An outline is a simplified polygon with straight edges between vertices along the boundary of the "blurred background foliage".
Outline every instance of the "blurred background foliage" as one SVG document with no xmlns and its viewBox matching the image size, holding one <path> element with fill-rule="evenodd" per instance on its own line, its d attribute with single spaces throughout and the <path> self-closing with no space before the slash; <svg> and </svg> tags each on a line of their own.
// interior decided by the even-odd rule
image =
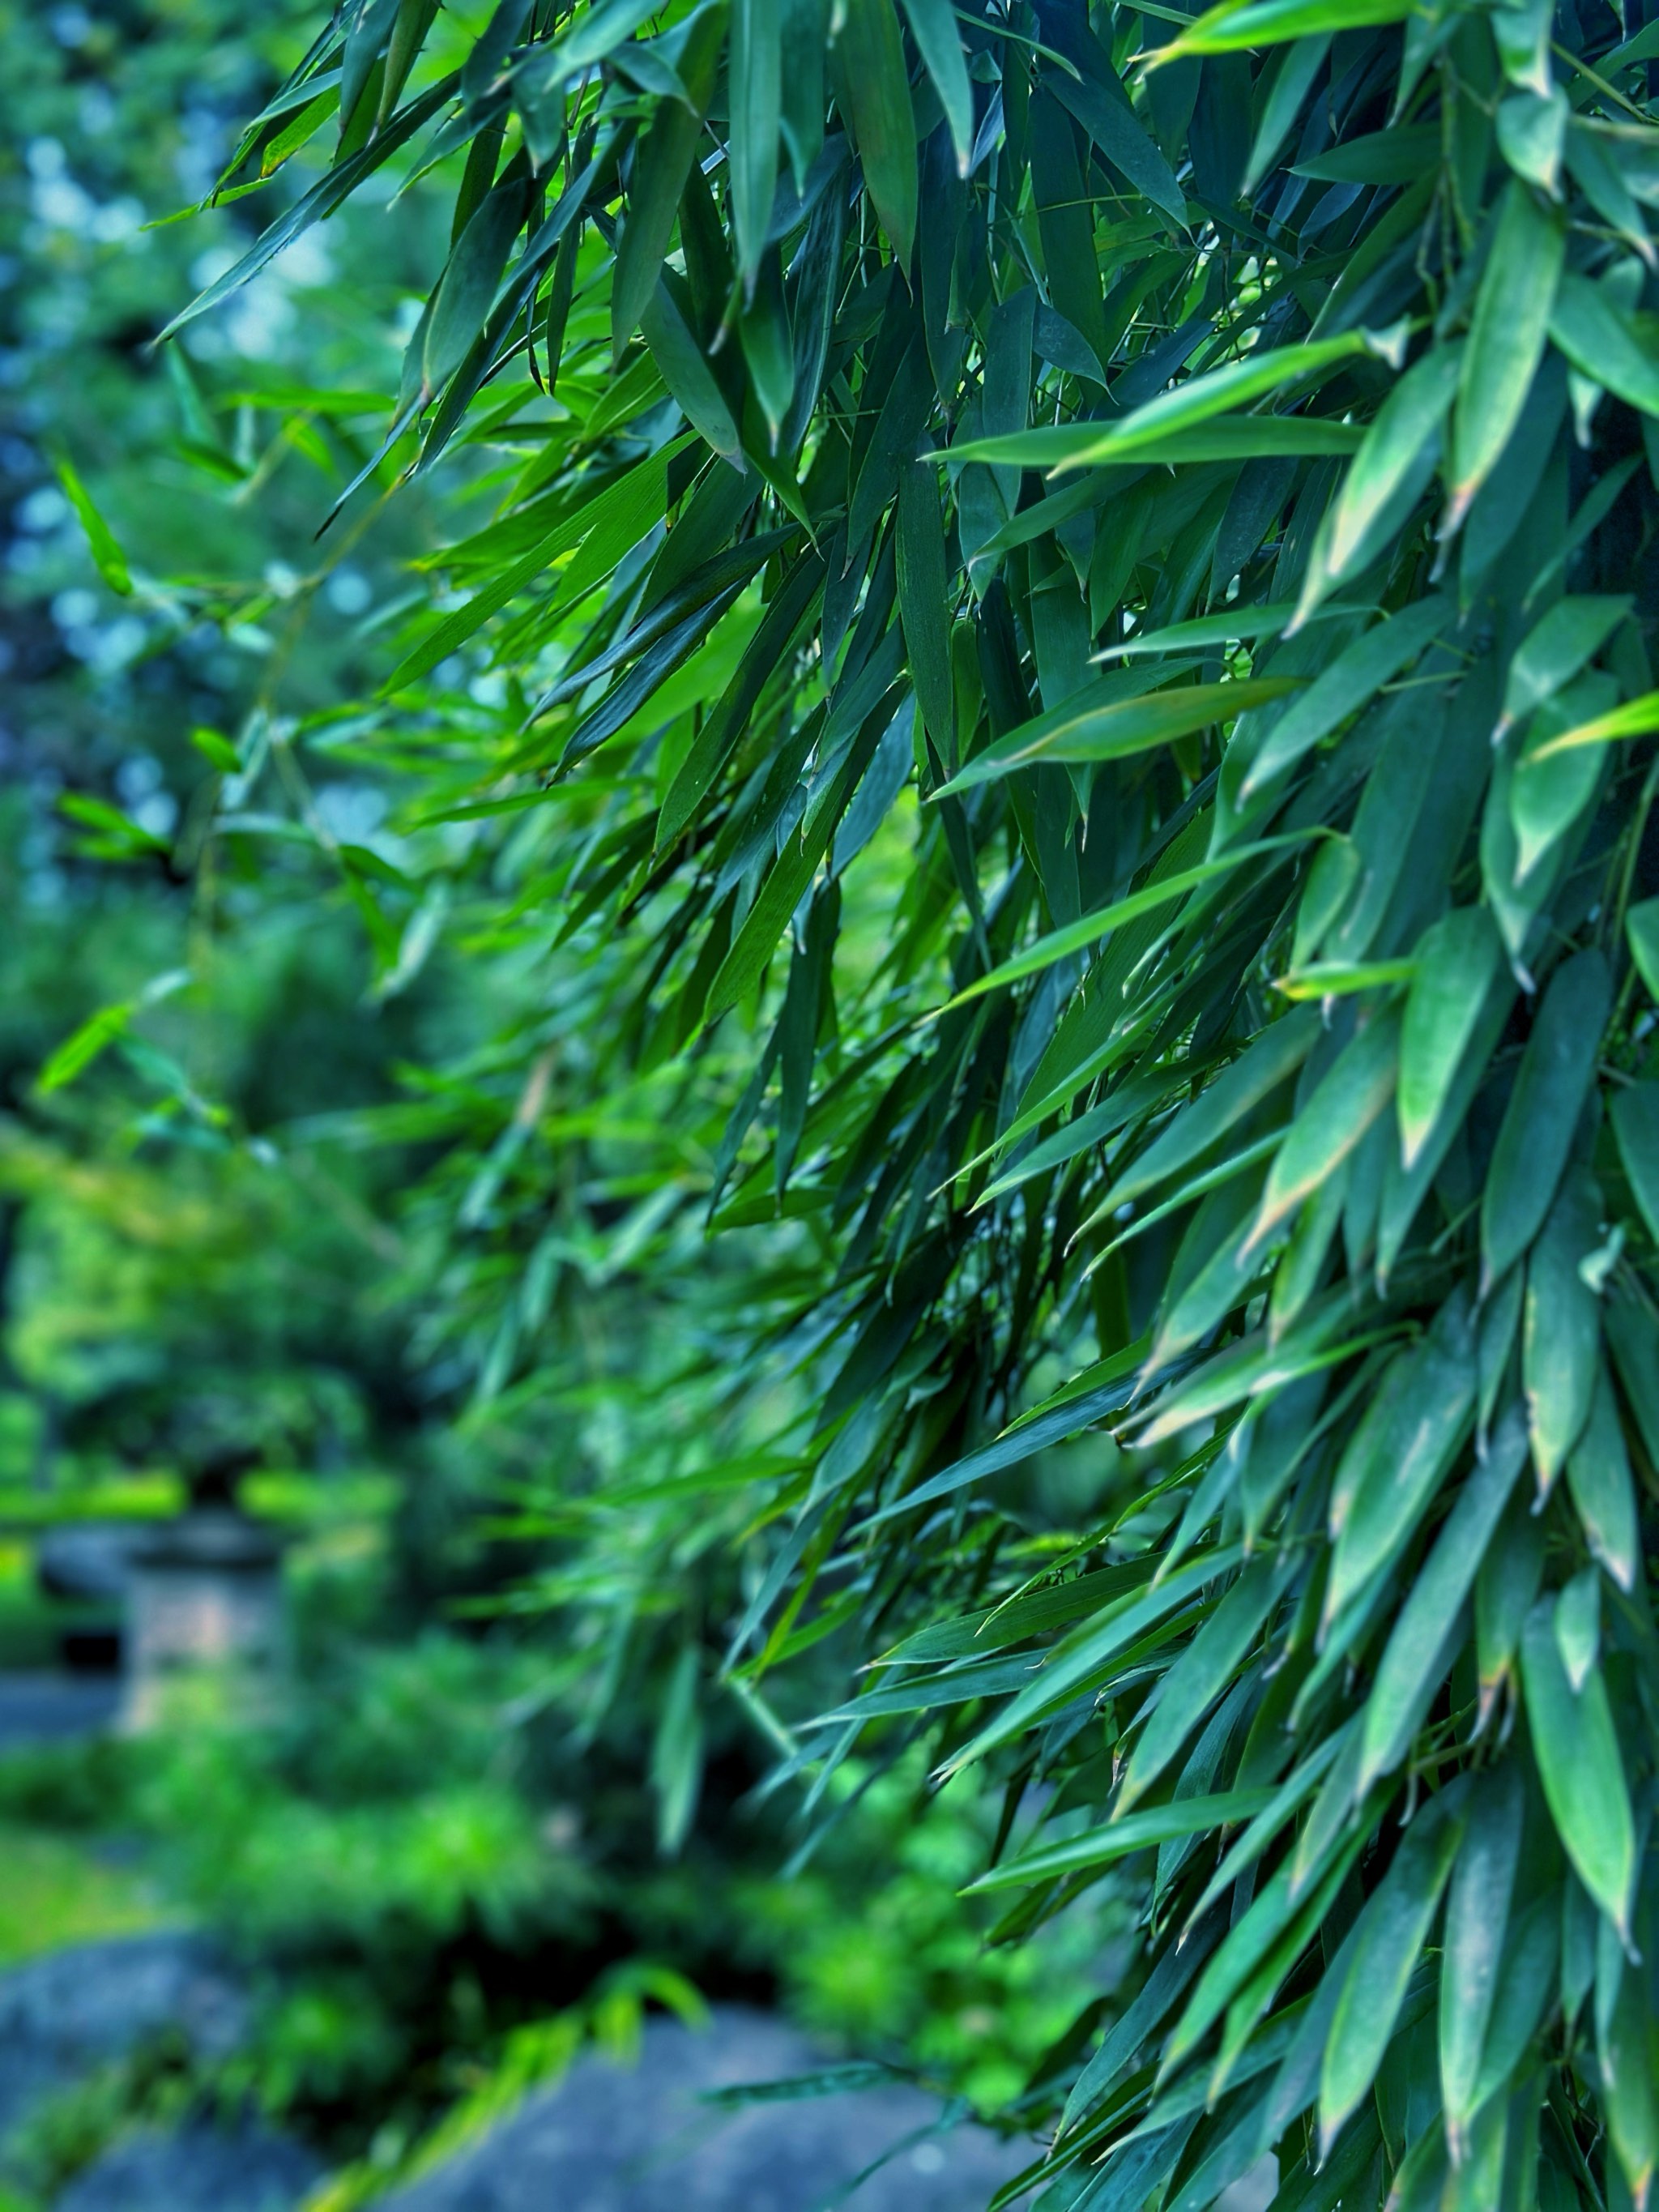
<svg viewBox="0 0 1659 2212">
<path fill-rule="evenodd" d="M 593 1027 L 615 991 L 602 945 L 551 956 L 532 909 L 549 860 L 533 817 L 488 840 L 463 904 L 477 826 L 398 817 L 396 754 L 367 744 L 344 702 L 374 688 L 438 535 L 425 487 L 386 500 L 401 453 L 325 538 L 320 520 L 375 452 L 403 348 L 447 243 L 445 210 L 422 193 L 347 210 L 179 344 L 151 349 L 167 313 L 224 269 L 291 188 L 284 175 L 209 219 L 187 216 L 311 35 L 310 10 L 178 0 L 40 8 L 9 0 L 0 9 L 7 131 L 0 170 L 0 1664 L 49 1665 L 69 1614 L 39 1591 L 34 1539 L 62 1521 L 167 1514 L 227 1444 L 258 1450 L 243 1498 L 288 1530 L 299 1674 L 290 1708 L 264 1727 L 203 1706 L 160 1737 L 15 1753 L 0 1763 L 9 1896 L 0 1956 L 190 1915 L 218 1929 L 255 1979 L 256 2039 L 222 2077 L 148 2051 L 36 2130 L 32 2185 L 46 2193 L 136 2115 L 243 2093 L 311 2130 L 349 2169 L 342 2204 L 397 2172 L 439 2117 L 489 2112 L 492 2086 L 549 2069 L 586 2033 L 624 2037 L 645 2002 L 695 2009 L 697 1992 L 779 2002 L 824 2037 L 999 2111 L 1101 1983 L 1115 1954 L 1110 1908 L 1011 1952 L 985 1947 L 994 1911 L 955 1894 L 985 1858 L 997 1818 L 970 1783 L 927 1802 L 922 1766 L 846 1762 L 828 1779 L 829 1834 L 789 1875 L 790 1802 L 757 1790 L 787 1729 L 760 1698 L 713 1691 L 720 1630 L 754 1593 L 735 1545 L 807 1403 L 794 1358 L 745 1364 L 817 1275 L 819 1228 L 765 1203 L 714 1258 L 682 1191 L 706 1189 L 744 1065 L 719 1050 L 688 1068 L 662 1049 L 617 1083 L 622 1044 Z M 441 487 L 444 540 L 522 464 L 522 447 L 485 431 L 457 445 Z M 86 482 L 143 589 L 112 592 L 64 484 Z M 885 824 L 859 891 L 877 922 L 904 894 L 905 835 Z M 458 664 L 454 714 L 492 724 L 505 679 Z M 228 773 L 247 785 L 197 873 L 192 833 Z M 263 772 L 306 826 L 299 839 L 252 794 Z M 434 856 L 454 863 L 447 905 L 417 888 Z M 608 373 L 602 343 L 575 381 L 597 397 Z"/>
</svg>

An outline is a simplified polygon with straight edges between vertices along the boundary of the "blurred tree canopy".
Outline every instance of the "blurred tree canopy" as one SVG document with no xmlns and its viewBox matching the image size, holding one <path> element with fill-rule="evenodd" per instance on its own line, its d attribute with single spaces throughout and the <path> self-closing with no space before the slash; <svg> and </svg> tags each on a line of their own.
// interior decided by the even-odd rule
<svg viewBox="0 0 1659 2212">
<path fill-rule="evenodd" d="M 1046 2139 L 1030 2172 L 1053 2206 L 1201 2208 L 1272 2150 L 1285 2206 L 1643 2204 L 1659 2156 L 1659 1871 L 1650 1844 L 1659 1696 L 1649 1546 L 1659 1468 L 1659 1090 L 1650 1064 L 1659 958 L 1655 591 L 1659 22 L 1641 0 L 1226 0 L 1206 12 L 1133 0 L 511 0 L 465 18 L 416 0 L 356 0 L 304 20 L 215 160 L 223 252 L 167 326 L 175 456 L 216 513 L 172 550 L 85 421 L 46 521 L 68 562 L 76 520 L 105 582 L 52 621 L 82 667 L 65 692 L 131 715 L 141 668 L 224 670 L 211 715 L 145 787 L 110 763 L 62 801 L 85 853 L 177 884 L 184 986 L 150 1012 L 140 979 L 55 1045 L 45 1084 L 83 1061 L 157 1147 L 203 1132 L 216 1160 L 328 1155 L 399 1181 L 412 1371 L 491 1463 L 532 1566 L 492 1601 L 559 1617 L 590 1655 L 590 1727 L 643 1684 L 663 1847 L 693 1822 L 712 1715 L 742 1712 L 814 1843 L 884 1770 L 1001 1794 L 985 1890 L 1017 1947 L 1124 1869 L 1142 1911 L 1130 2001 L 1088 2005 L 1005 2108 Z M 211 1079 L 212 991 L 285 924 L 311 949 L 356 920 L 395 1098 L 270 1036 L 307 1097 Z M 283 550 L 214 551 L 270 487 Z M 132 649 L 73 642 L 81 610 Z"/>
</svg>

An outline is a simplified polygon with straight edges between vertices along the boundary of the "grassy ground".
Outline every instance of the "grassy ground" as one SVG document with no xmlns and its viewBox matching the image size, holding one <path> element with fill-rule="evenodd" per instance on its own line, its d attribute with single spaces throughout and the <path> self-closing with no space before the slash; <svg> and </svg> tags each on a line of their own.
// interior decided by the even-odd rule
<svg viewBox="0 0 1659 2212">
<path fill-rule="evenodd" d="M 7 1824 L 0 1826 L 0 1864 L 6 1870 L 0 1888 L 0 1969 L 69 1943 L 133 1933 L 155 1925 L 166 1916 L 152 1885 L 133 1870 L 116 1863 L 72 1840 Z"/>
</svg>

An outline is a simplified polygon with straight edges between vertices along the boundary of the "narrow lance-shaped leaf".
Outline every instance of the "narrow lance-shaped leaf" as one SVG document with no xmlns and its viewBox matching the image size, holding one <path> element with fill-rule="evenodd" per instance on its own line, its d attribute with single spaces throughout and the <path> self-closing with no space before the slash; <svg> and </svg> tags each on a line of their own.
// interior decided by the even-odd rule
<svg viewBox="0 0 1659 2212">
<path fill-rule="evenodd" d="M 1374 1017 L 1348 1045 L 1295 1119 L 1274 1162 L 1253 1231 L 1253 1242 L 1261 1243 L 1354 1150 L 1372 1124 L 1389 1104 L 1397 1079 L 1400 1018 L 1391 1009 Z"/>
<path fill-rule="evenodd" d="M 1561 690 L 1597 653 L 1631 607 L 1628 596 L 1583 595 L 1566 597 L 1557 602 L 1523 640 L 1510 662 L 1505 683 L 1502 714 L 1494 733 L 1494 741 Z"/>
<path fill-rule="evenodd" d="M 1576 955 L 1558 967 L 1544 994 L 1498 1135 L 1482 1198 L 1480 1218 L 1483 1292 L 1527 1249 L 1549 1212 L 1595 1072 L 1595 1056 L 1609 1002 L 1610 985 L 1605 962 L 1593 949 Z"/>
<path fill-rule="evenodd" d="M 1509 444 L 1543 354 L 1565 248 L 1563 222 L 1516 178 L 1506 187 L 1477 295 L 1469 336 L 1462 362 L 1451 440 L 1449 499 L 1443 532 L 1449 536 L 1460 526 L 1478 491 Z"/>
<path fill-rule="evenodd" d="M 1546 1497 L 1588 1420 L 1600 1365 L 1600 1304 L 1580 1271 L 1598 1238 L 1600 1195 L 1586 1176 L 1570 1176 L 1528 1259 L 1522 1330 L 1522 1373 L 1540 1495 Z"/>
<path fill-rule="evenodd" d="M 53 467 L 64 492 L 80 522 L 97 568 L 106 584 L 121 596 L 130 596 L 132 586 L 126 560 L 118 541 L 94 501 L 81 477 L 66 455 L 53 455 Z"/>
<path fill-rule="evenodd" d="M 1395 617 L 1388 618 L 1349 644 L 1269 729 L 1262 746 L 1247 769 L 1241 794 L 1248 799 L 1303 756 L 1416 659 L 1450 617 L 1449 604 L 1431 598 Z"/>
<path fill-rule="evenodd" d="M 1504 975 L 1502 944 L 1488 911 L 1480 906 L 1455 908 L 1431 927 L 1421 941 L 1403 1016 L 1401 1046 L 1398 1113 L 1403 1162 L 1408 1170 L 1414 1166 L 1435 1128 L 1475 1035 L 1483 1006 Z"/>
<path fill-rule="evenodd" d="M 894 0 L 847 0 L 837 14 L 841 27 L 836 52 L 850 101 L 858 150 L 874 207 L 901 267 L 908 268 L 915 238 L 918 206 L 918 149 L 902 34 Z"/>
<path fill-rule="evenodd" d="M 968 175 L 974 136 L 974 103 L 972 88 L 957 23 L 949 0 L 902 0 L 906 18 L 945 112 L 961 175 Z"/>
<path fill-rule="evenodd" d="M 918 704 L 927 731 L 941 761 L 954 768 L 956 750 L 954 692 L 951 660 L 950 602 L 945 541 L 933 469 L 924 463 L 914 462 L 900 475 L 896 538 L 896 578 L 900 616 Z"/>
<path fill-rule="evenodd" d="M 611 283 L 611 325 L 613 355 L 619 360 L 655 289 L 670 244 L 690 166 L 696 155 L 707 107 L 714 94 L 726 27 L 719 7 L 704 12 L 690 24 L 678 69 L 686 95 L 660 101 L 649 129 L 635 150 L 634 173 Z"/>
<path fill-rule="evenodd" d="M 1471 1431 L 1477 1380 L 1473 1324 L 1462 1286 L 1447 1301 L 1410 1363 L 1389 1418 L 1357 1469 L 1352 1492 L 1339 1522 L 1336 1489 L 1333 1492 L 1333 1518 L 1335 1545 L 1324 1600 L 1323 1620 L 1328 1626 L 1364 1591 L 1375 1587 L 1419 1521 Z"/>
<path fill-rule="evenodd" d="M 729 153 L 732 220 L 738 249 L 738 268 L 746 290 L 752 289 L 766 241 L 776 178 L 782 94 L 781 10 L 775 0 L 732 0 L 730 58 L 731 131 Z"/>
<path fill-rule="evenodd" d="M 1377 1669 L 1364 1709 L 1362 1761 L 1357 1789 L 1362 1796 L 1376 1778 L 1393 1771 L 1407 1755 L 1425 1711 L 1465 1632 L 1462 1611 L 1525 1457 L 1525 1435 L 1519 1422 L 1512 1419 L 1499 1431 L 1467 1480 L 1406 1601 Z"/>
<path fill-rule="evenodd" d="M 1504 1953 L 1522 1836 L 1523 1795 L 1518 1772 L 1507 1764 L 1480 1778 L 1471 1795 L 1468 1831 L 1459 1851 L 1448 1900 L 1439 1995 L 1438 2045 L 1442 2092 L 1453 2153 L 1461 2164 L 1465 2135 L 1474 2112 L 1485 2045 Z"/>
<path fill-rule="evenodd" d="M 1596 384 L 1607 387 L 1630 405 L 1650 416 L 1659 413 L 1659 371 L 1649 346 L 1604 285 L 1595 284 L 1578 273 L 1569 270 L 1563 276 L 1548 325 L 1552 339 L 1579 372 Z"/>
<path fill-rule="evenodd" d="M 1532 1609 L 1522 1640 L 1522 1663 L 1527 1714 L 1544 1792 L 1562 1844 L 1584 1887 L 1622 1936 L 1628 1936 L 1636 1863 L 1636 1838 L 1627 1784 L 1607 1691 L 1600 1668 L 1594 1668 L 1576 1694 L 1568 1680 L 1555 1634 L 1555 1601 L 1546 1598 Z"/>
<path fill-rule="evenodd" d="M 1590 1551 L 1616 1583 L 1627 1592 L 1634 1589 L 1642 1557 L 1636 1491 L 1613 1386 L 1604 1363 L 1599 1366 L 1589 1414 L 1567 1462 L 1567 1486 Z"/>
<path fill-rule="evenodd" d="M 1561 749 L 1555 742 L 1562 733 L 1590 726 L 1608 709 L 1617 692 L 1613 678 L 1593 670 L 1579 677 L 1534 713 L 1508 790 L 1510 813 L 1516 836 L 1516 882 L 1520 886 L 1569 834 L 1595 795 L 1604 767 L 1601 755 L 1593 748 L 1576 746 Z"/>
<path fill-rule="evenodd" d="M 1381 408 L 1352 461 L 1316 537 L 1297 609 L 1297 622 L 1304 623 L 1337 586 L 1363 572 L 1425 488 L 1440 454 L 1442 428 L 1457 386 L 1463 356 L 1461 343 L 1433 348 L 1404 374 Z"/>
<path fill-rule="evenodd" d="M 952 796 L 1038 762 L 1085 763 L 1127 757 L 1182 739 L 1249 708 L 1298 689 L 1298 678 L 1268 677 L 1169 688 L 1148 696 L 1115 699 L 1093 705 L 1086 691 L 1015 730 L 975 757 L 934 797 Z"/>
<path fill-rule="evenodd" d="M 1328 2154 L 1340 2127 L 1369 2090 L 1384 2055 L 1411 1974 L 1428 1934 L 1462 1836 L 1464 1814 L 1447 1794 L 1426 1807 L 1410 1827 L 1382 1885 L 1366 1906 L 1332 2024 L 1321 2073 L 1319 2112 L 1322 2154 Z"/>
</svg>

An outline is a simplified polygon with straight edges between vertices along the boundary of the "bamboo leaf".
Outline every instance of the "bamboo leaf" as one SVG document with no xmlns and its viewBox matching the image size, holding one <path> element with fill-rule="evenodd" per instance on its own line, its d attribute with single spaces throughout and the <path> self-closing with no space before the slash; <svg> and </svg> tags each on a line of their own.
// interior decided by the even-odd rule
<svg viewBox="0 0 1659 2212">
<path fill-rule="evenodd" d="M 1482 1286 L 1488 1289 L 1528 1248 L 1553 1205 L 1579 1115 L 1594 1077 L 1595 1058 L 1611 992 L 1606 966 L 1599 952 L 1589 950 L 1561 963 L 1545 993 L 1498 1136 L 1481 1201 Z"/>
<path fill-rule="evenodd" d="M 1522 1640 L 1522 1663 L 1527 1714 L 1547 1802 L 1566 1854 L 1593 1899 L 1622 1936 L 1628 1936 L 1636 1857 L 1634 1826 L 1624 1768 L 1601 1672 L 1594 1668 L 1575 1694 L 1561 1658 L 1555 1631 L 1556 1602 L 1546 1598 L 1531 1610 Z"/>
<path fill-rule="evenodd" d="M 1528 635 L 1514 655 L 1506 678 L 1503 710 L 1494 739 L 1550 700 L 1593 659 L 1631 607 L 1627 596 L 1579 595 L 1560 599 Z"/>
<path fill-rule="evenodd" d="M 919 191 L 917 143 L 902 39 L 894 0 L 846 0 L 836 52 L 851 103 L 851 119 L 858 151 L 874 207 L 901 268 L 909 265 L 916 228 Z"/>
<path fill-rule="evenodd" d="M 1403 1016 L 1397 1103 L 1403 1162 L 1407 1171 L 1417 1164 L 1435 1129 L 1476 1035 L 1481 1012 L 1504 975 L 1503 946 L 1488 910 L 1480 907 L 1457 908 L 1430 928 L 1420 943 Z"/>
<path fill-rule="evenodd" d="M 1039 762 L 1085 763 L 1124 758 L 1183 738 L 1299 688 L 1299 678 L 1268 677 L 1169 688 L 1150 696 L 1109 699 L 1096 704 L 1087 690 L 1073 696 L 1063 705 L 1019 726 L 979 753 L 933 795 L 936 799 L 953 796 Z"/>
<path fill-rule="evenodd" d="M 1519 1775 L 1512 1765 L 1504 1765 L 1480 1778 L 1471 1794 L 1468 1829 L 1454 1869 L 1447 1907 L 1439 1999 L 1438 2045 L 1442 2091 L 1453 2154 L 1461 2162 L 1468 2125 L 1476 2108 L 1482 2061 L 1503 1960 L 1522 1844 L 1523 1800 Z"/>
<path fill-rule="evenodd" d="M 1388 617 L 1349 644 L 1269 728 L 1263 745 L 1246 770 L 1240 793 L 1247 800 L 1299 759 L 1416 659 L 1451 617 L 1449 604 L 1431 598 L 1395 617 Z"/>
<path fill-rule="evenodd" d="M 1478 294 L 1461 368 L 1451 438 L 1449 504 L 1442 533 L 1449 536 L 1460 526 L 1480 489 L 1505 450 L 1520 417 L 1544 351 L 1565 254 L 1565 231 L 1558 216 L 1540 205 L 1528 186 L 1516 178 L 1505 189 Z"/>
<path fill-rule="evenodd" d="M 1533 1452 L 1540 1496 L 1547 1496 L 1589 1418 L 1598 1373 L 1601 1328 L 1598 1300 L 1582 1276 L 1581 1266 L 1599 1239 L 1599 1194 L 1586 1176 L 1570 1176 L 1528 1260 L 1522 1337 L 1522 1371 Z"/>
<path fill-rule="evenodd" d="M 1365 1706 L 1358 1791 L 1362 1796 L 1376 1779 L 1394 1771 L 1404 1758 L 1461 1638 L 1460 1615 L 1525 1457 L 1525 1435 L 1517 1421 L 1503 1427 L 1464 1486 L 1400 1613 L 1382 1656 Z"/>
<path fill-rule="evenodd" d="M 964 177 L 969 173 L 974 137 L 974 97 L 957 23 L 948 0 L 902 0 L 904 12 L 918 49 L 940 99 L 956 154 L 958 173 Z"/>
<path fill-rule="evenodd" d="M 1331 2027 L 1321 2074 L 1319 2113 L 1322 2156 L 1327 2156 L 1339 2130 L 1370 2088 L 1376 2076 L 1462 1840 L 1464 1819 L 1442 1798 L 1425 1809 L 1409 1830 L 1382 1886 L 1365 1907 Z"/>
<path fill-rule="evenodd" d="M 1590 1551 L 1621 1589 L 1633 1590 L 1642 1557 L 1636 1492 L 1612 1383 L 1604 1363 L 1598 1369 L 1589 1414 L 1567 1460 L 1567 1486 Z"/>
</svg>

